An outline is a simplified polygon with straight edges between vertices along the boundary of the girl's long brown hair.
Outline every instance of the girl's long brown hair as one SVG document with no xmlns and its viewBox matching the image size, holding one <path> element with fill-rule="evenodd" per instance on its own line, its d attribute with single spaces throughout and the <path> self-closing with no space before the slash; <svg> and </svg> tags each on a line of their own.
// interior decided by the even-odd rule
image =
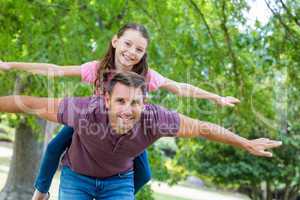
<svg viewBox="0 0 300 200">
<path fill-rule="evenodd" d="M 116 70 L 115 63 L 115 49 L 112 45 L 111 40 L 107 51 L 103 58 L 100 59 L 99 64 L 97 71 L 96 78 L 94 84 L 96 91 L 98 91 L 102 94 L 104 93 L 105 85 L 105 84 L 108 80 L 110 73 Z M 117 35 L 118 39 L 119 38 L 123 35 L 126 30 L 130 29 L 134 30 L 139 31 L 144 38 L 147 39 L 148 44 L 149 42 L 149 36 L 146 28 L 142 25 L 132 23 L 124 25 L 118 32 Z M 140 61 L 140 62 L 133 66 L 132 71 L 136 73 L 145 77 L 148 71 L 147 55 L 147 51 Z"/>
</svg>

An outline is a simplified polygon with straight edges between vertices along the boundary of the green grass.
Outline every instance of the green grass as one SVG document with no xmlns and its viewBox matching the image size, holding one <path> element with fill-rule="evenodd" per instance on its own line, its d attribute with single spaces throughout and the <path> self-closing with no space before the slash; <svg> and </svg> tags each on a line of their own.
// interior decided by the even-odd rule
<svg viewBox="0 0 300 200">
<path fill-rule="evenodd" d="M 187 199 L 173 196 L 157 193 L 153 193 L 153 196 L 155 200 L 189 200 L 191 199 Z"/>
</svg>

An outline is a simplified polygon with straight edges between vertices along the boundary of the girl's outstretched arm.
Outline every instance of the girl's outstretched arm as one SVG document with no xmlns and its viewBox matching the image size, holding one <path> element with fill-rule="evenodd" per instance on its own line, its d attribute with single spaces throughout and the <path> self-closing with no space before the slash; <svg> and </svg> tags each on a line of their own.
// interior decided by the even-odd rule
<svg viewBox="0 0 300 200">
<path fill-rule="evenodd" d="M 229 106 L 233 107 L 236 104 L 240 102 L 239 99 L 230 96 L 224 97 L 218 95 L 204 90 L 189 84 L 185 83 L 181 83 L 165 78 L 166 79 L 164 83 L 159 87 L 165 89 L 177 95 L 177 96 L 181 96 L 197 98 L 204 99 L 212 100 L 213 101 L 219 105 L 224 106 Z"/>
<path fill-rule="evenodd" d="M 81 67 L 79 66 L 61 66 L 53 64 L 43 63 L 36 63 L 16 62 L 4 62 L 0 61 L 0 70 L 4 70 L 7 71 L 12 69 L 23 70 L 31 73 L 48 76 L 54 77 L 59 76 L 67 76 L 80 77 L 81 75 Z"/>
</svg>

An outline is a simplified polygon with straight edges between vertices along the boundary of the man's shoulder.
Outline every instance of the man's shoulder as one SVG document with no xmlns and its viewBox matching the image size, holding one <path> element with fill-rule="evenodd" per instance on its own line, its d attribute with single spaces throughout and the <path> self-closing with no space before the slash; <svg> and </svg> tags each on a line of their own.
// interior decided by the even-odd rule
<svg viewBox="0 0 300 200">
<path fill-rule="evenodd" d="M 143 113 L 142 117 L 145 119 L 154 118 L 158 119 L 162 117 L 164 118 L 165 117 L 169 115 L 178 115 L 178 113 L 174 110 L 170 110 L 158 105 L 152 104 L 145 104 L 144 107 Z"/>
<path fill-rule="evenodd" d="M 161 106 L 152 104 L 145 104 L 144 111 L 142 117 L 142 122 L 147 131 L 148 131 L 153 134 L 154 137 L 157 138 L 165 136 L 175 136 L 179 129 L 180 122 L 179 115 L 176 111 L 172 110 L 169 110 Z"/>
<path fill-rule="evenodd" d="M 61 106 L 74 110 L 76 112 L 81 111 L 79 112 L 87 111 L 91 111 L 97 108 L 99 108 L 103 109 L 104 107 L 104 101 L 103 97 L 99 96 L 91 96 L 87 97 L 65 97 L 61 103 L 62 104 Z"/>
<path fill-rule="evenodd" d="M 158 105 L 148 103 L 144 105 L 143 115 L 144 113 L 144 115 L 148 115 L 152 114 L 156 112 L 160 112 L 158 111 L 162 110 L 162 107 Z"/>
<path fill-rule="evenodd" d="M 64 100 L 66 100 L 70 102 L 73 102 L 77 104 L 83 103 L 88 104 L 102 103 L 104 102 L 104 98 L 102 96 L 92 95 L 94 96 L 80 97 L 64 97 Z"/>
</svg>

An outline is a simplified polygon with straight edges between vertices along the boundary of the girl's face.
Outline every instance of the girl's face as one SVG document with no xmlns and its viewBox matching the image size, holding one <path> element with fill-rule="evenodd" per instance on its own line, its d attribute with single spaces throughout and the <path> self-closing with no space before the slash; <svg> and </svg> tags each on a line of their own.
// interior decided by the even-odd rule
<svg viewBox="0 0 300 200">
<path fill-rule="evenodd" d="M 121 37 L 114 36 L 112 40 L 112 45 L 115 49 L 115 65 L 118 70 L 122 70 L 131 71 L 132 67 L 140 62 L 142 58 L 146 52 L 146 50 L 148 43 L 147 39 L 143 37 L 141 33 L 138 31 L 131 29 L 129 29 L 125 31 Z"/>
</svg>

